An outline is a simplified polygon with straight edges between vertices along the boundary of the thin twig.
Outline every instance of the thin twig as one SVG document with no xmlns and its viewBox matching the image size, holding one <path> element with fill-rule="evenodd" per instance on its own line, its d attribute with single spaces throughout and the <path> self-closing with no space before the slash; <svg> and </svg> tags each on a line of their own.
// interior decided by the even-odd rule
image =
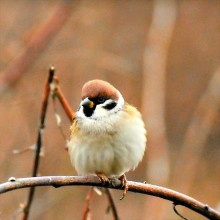
<svg viewBox="0 0 220 220">
<path fill-rule="evenodd" d="M 40 159 L 40 155 L 42 144 L 42 136 L 43 130 L 45 127 L 45 120 L 47 109 L 48 104 L 48 100 L 50 93 L 50 84 L 53 80 L 54 72 L 54 68 L 50 68 L 49 73 L 48 79 L 46 83 L 43 95 L 42 103 L 41 108 L 40 119 L 40 123 L 38 131 L 38 135 L 37 139 L 35 157 L 34 164 L 32 174 L 33 177 L 36 177 L 38 171 Z M 35 191 L 35 187 L 31 187 L 29 192 L 28 197 L 27 203 L 23 210 L 23 213 L 22 220 L 27 220 L 29 215 L 30 210 L 34 196 Z"/>
<path fill-rule="evenodd" d="M 0 194 L 17 189 L 30 187 L 37 186 L 50 186 L 57 187 L 74 185 L 93 186 L 123 190 L 121 185 L 121 181 L 117 179 L 114 179 L 114 185 L 110 182 L 101 182 L 99 178 L 95 176 L 45 176 L 43 177 L 17 178 L 11 178 L 10 181 L 0 184 Z M 150 195 L 174 202 L 176 204 L 184 206 L 210 219 L 215 220 L 220 220 L 220 213 L 213 209 L 207 205 L 193 198 L 183 194 L 167 188 L 154 185 L 141 183 L 130 181 L 126 182 L 129 186 L 128 191 L 144 194 Z"/>
<path fill-rule="evenodd" d="M 113 214 L 115 220 L 119 220 L 119 218 L 115 204 L 111 193 L 109 189 L 106 189 L 106 193 L 109 201 L 109 204 Z"/>
<path fill-rule="evenodd" d="M 84 208 L 82 218 L 82 220 L 88 220 L 88 217 L 90 213 L 90 202 L 92 198 L 93 194 L 93 187 L 91 187 L 87 194 Z"/>
<path fill-rule="evenodd" d="M 52 100 L 53 102 L 53 107 L 56 120 L 57 124 L 57 125 L 62 136 L 66 144 L 66 148 L 67 150 L 67 145 L 68 141 L 66 136 L 62 128 L 61 123 L 61 118 L 59 114 L 58 113 L 57 109 L 55 96 L 54 95 Z"/>
<path fill-rule="evenodd" d="M 186 218 L 179 213 L 176 208 L 177 204 L 173 203 L 173 209 L 176 214 L 180 217 L 185 220 L 190 220 Z"/>
<path fill-rule="evenodd" d="M 51 85 L 52 95 L 57 98 L 60 102 L 66 114 L 70 121 L 71 123 L 75 117 L 75 112 L 72 111 L 72 109 L 69 104 L 62 92 L 62 90 L 61 90 L 59 85 L 59 81 L 57 77 L 58 76 L 55 76 L 53 82 L 52 87 Z"/>
</svg>

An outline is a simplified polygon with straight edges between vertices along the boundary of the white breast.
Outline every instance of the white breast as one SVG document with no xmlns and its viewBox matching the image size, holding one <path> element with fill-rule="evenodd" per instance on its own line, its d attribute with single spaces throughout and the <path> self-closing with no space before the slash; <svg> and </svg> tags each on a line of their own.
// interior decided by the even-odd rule
<svg viewBox="0 0 220 220">
<path fill-rule="evenodd" d="M 73 133 L 69 145 L 69 152 L 72 164 L 75 168 L 78 174 L 83 175 L 99 173 L 102 173 L 109 177 L 121 175 L 130 170 L 135 168 L 142 159 L 144 154 L 146 143 L 146 131 L 142 120 L 138 111 L 132 107 L 135 112 L 136 113 L 131 115 L 125 111 L 121 111 L 106 118 L 102 118 L 101 120 L 84 119 L 77 122 L 78 129 L 77 133 Z"/>
</svg>

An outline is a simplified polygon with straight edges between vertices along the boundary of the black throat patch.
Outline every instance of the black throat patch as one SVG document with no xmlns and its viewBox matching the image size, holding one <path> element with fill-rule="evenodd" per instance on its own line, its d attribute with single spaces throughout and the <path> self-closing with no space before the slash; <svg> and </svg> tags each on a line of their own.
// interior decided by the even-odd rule
<svg viewBox="0 0 220 220">
<path fill-rule="evenodd" d="M 91 117 L 93 114 L 95 110 L 96 106 L 95 104 L 93 108 L 89 108 L 83 107 L 83 111 L 86 117 Z"/>
</svg>

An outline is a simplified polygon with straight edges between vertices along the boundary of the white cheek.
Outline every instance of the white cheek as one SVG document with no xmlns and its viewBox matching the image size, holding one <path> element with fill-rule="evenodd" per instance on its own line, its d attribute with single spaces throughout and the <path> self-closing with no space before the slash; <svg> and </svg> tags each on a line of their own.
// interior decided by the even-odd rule
<svg viewBox="0 0 220 220">
<path fill-rule="evenodd" d="M 95 110 L 92 116 L 90 117 L 93 118 L 99 118 L 106 117 L 108 115 L 108 111 L 101 106 L 102 105 L 97 105 Z"/>
<path fill-rule="evenodd" d="M 76 116 L 80 118 L 86 118 L 85 114 L 84 116 L 83 108 L 81 105 L 79 109 L 76 113 Z"/>
</svg>

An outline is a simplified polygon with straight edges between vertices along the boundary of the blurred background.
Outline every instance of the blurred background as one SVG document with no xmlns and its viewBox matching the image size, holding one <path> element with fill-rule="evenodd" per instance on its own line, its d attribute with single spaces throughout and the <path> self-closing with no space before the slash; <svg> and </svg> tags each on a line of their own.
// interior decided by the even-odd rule
<svg viewBox="0 0 220 220">
<path fill-rule="evenodd" d="M 36 142 L 42 96 L 49 66 L 53 64 L 56 68 L 62 90 L 72 108 L 76 110 L 80 101 L 81 87 L 86 81 L 97 78 L 108 81 L 121 91 L 126 101 L 134 105 L 142 112 L 148 131 L 148 147 L 143 161 L 136 170 L 127 174 L 129 180 L 151 183 L 171 188 L 191 196 L 220 210 L 220 61 L 220 0 L 194 0 L 187 1 L 159 0 L 116 1 L 112 0 L 52 1 L 31 1 L 25 0 L 13 1 L 0 0 L 0 128 L 2 132 L 0 136 L 0 181 L 4 183 L 10 176 L 21 177 L 31 176 L 34 157 L 34 151 L 29 151 L 19 154 L 13 154 L 14 150 L 27 149 Z M 56 189 L 49 187 L 37 188 L 29 219 L 81 219 L 85 198 L 89 187 L 63 187 Z M 40 163 L 39 175 L 77 175 L 65 150 L 65 141 L 57 126 L 51 100 L 50 100 L 43 140 L 43 156 Z M 123 201 L 119 201 L 122 192 L 113 191 L 116 204 L 121 219 L 136 219 L 169 220 L 180 219 L 173 211 L 171 202 L 145 195 L 129 193 Z M 0 219 L 20 219 L 19 207 L 26 202 L 28 190 L 24 189 L 0 195 Z M 112 214 L 106 214 L 107 200 L 105 196 L 94 195 L 91 207 L 92 219 L 112 219 Z M 65 135 L 69 137 L 69 120 L 57 102 L 58 111 L 62 120 L 61 125 Z M 190 219 L 206 219 L 197 214 L 178 206 L 179 213 Z"/>
</svg>

